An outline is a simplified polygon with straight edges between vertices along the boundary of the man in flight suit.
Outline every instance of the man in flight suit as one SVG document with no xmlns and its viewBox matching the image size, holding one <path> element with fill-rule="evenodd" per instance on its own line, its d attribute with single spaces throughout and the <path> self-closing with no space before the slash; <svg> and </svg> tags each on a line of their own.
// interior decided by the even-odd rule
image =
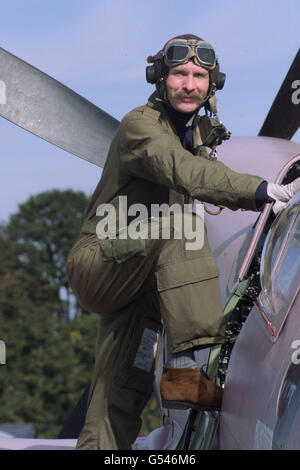
<svg viewBox="0 0 300 470">
<path fill-rule="evenodd" d="M 147 68 L 148 81 L 155 83 L 156 89 L 145 106 L 138 107 L 124 117 L 112 142 L 102 176 L 89 204 L 80 238 L 68 257 L 67 265 L 69 282 L 78 300 L 88 310 L 100 315 L 94 373 L 90 389 L 86 421 L 78 440 L 77 449 L 130 449 L 138 434 L 141 425 L 140 414 L 153 383 L 158 340 L 162 329 L 162 320 L 166 333 L 169 358 L 164 368 L 161 384 L 161 394 L 164 407 L 215 409 L 221 409 L 222 389 L 208 379 L 196 363 L 194 357 L 194 349 L 221 343 L 224 336 L 223 313 L 219 294 L 218 269 L 209 247 L 205 226 L 203 245 L 196 249 L 187 249 L 186 236 L 175 237 L 175 218 L 169 217 L 170 239 L 162 236 L 162 218 L 156 218 L 158 236 L 151 237 L 151 208 L 156 204 L 178 205 L 182 208 L 196 199 L 233 209 L 260 210 L 265 202 L 272 200 L 287 202 L 296 190 L 294 186 L 270 185 L 258 176 L 236 173 L 208 154 L 207 145 L 212 148 L 223 139 L 215 138 L 214 130 L 208 117 L 198 115 L 200 108 L 213 109 L 215 92 L 222 79 L 213 46 L 196 36 L 184 35 L 172 39 L 149 61 L 154 64 Z M 128 209 L 137 203 L 148 209 L 149 217 L 141 223 L 148 235 L 140 238 L 128 235 L 129 226 L 133 219 L 134 212 L 127 211 L 124 219 L 124 200 Z M 114 209 L 115 230 L 102 233 L 107 219 L 108 204 Z M 221 136 L 228 138 L 226 131 L 220 124 Z M 193 214 L 191 218 L 194 223 L 197 216 Z"/>
</svg>

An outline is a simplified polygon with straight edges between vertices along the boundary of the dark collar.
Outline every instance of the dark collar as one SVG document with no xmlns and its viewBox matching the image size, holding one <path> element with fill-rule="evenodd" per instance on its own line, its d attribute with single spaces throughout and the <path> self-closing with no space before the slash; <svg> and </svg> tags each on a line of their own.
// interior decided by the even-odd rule
<svg viewBox="0 0 300 470">
<path fill-rule="evenodd" d="M 166 102 L 163 103 L 163 104 L 175 127 L 180 129 L 184 129 L 185 127 L 190 126 L 192 125 L 193 119 L 192 119 L 196 113 L 195 111 L 194 111 L 190 113 L 184 113 L 173 108 Z"/>
<path fill-rule="evenodd" d="M 199 109 L 191 113 L 183 113 L 174 109 L 169 105 L 167 101 L 162 99 L 156 90 L 148 99 L 148 106 L 158 110 L 164 114 L 166 113 L 171 120 L 173 124 L 177 122 L 180 127 L 187 126 L 192 126 L 194 118 L 198 113 Z"/>
</svg>

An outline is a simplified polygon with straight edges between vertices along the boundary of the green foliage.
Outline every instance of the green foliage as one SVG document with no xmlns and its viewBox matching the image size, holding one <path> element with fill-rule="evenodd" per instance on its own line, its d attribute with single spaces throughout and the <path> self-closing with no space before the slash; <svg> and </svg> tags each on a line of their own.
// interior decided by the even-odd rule
<svg viewBox="0 0 300 470">
<path fill-rule="evenodd" d="M 67 255 L 78 237 L 88 202 L 87 197 L 81 192 L 52 190 L 32 197 L 19 207 L 19 211 L 11 217 L 7 224 L 0 226 L 0 339 L 6 343 L 6 365 L 0 365 L 0 423 L 11 422 L 20 423 L 33 422 L 36 428 L 36 438 L 56 438 L 61 429 L 91 378 L 94 361 L 94 352 L 98 322 L 97 315 L 85 312 L 75 300 L 67 282 L 65 264 Z M 141 435 L 145 435 L 156 427 L 161 425 L 155 403 L 152 398 L 143 412 L 143 424 Z"/>
<path fill-rule="evenodd" d="M 86 195 L 82 192 L 52 190 L 32 197 L 26 202 L 19 206 L 19 212 L 11 216 L 8 225 L 2 231 L 2 242 L 4 248 L 3 253 L 6 270 L 18 272 L 28 297 L 36 304 L 51 303 L 58 316 L 63 317 L 66 321 L 70 313 L 72 294 L 66 276 L 66 260 L 68 253 L 78 237 L 83 220 L 84 213 L 88 203 Z M 62 291 L 66 300 L 62 301 Z M 6 256 L 8 251 L 11 256 Z M 82 313 L 79 309 L 78 314 Z"/>
<path fill-rule="evenodd" d="M 56 437 L 90 379 L 92 371 L 97 324 L 97 318 L 93 313 L 66 323 L 61 320 L 52 316 L 46 311 L 33 309 L 30 314 L 15 326 L 7 324 L 2 336 L 7 346 L 6 365 L 1 367 L 0 386 L 1 394 L 0 422 L 31 422 L 36 424 L 37 437 Z"/>
<path fill-rule="evenodd" d="M 143 411 L 142 416 L 141 414 L 142 422 L 142 426 L 139 435 L 142 436 L 146 436 L 153 430 L 163 425 L 162 419 L 158 410 L 156 398 L 155 397 L 153 393 L 149 401 Z"/>
<path fill-rule="evenodd" d="M 37 432 L 36 437 L 56 437 L 72 409 L 78 400 L 91 377 L 98 320 L 96 315 L 85 312 L 75 300 L 66 280 L 65 261 L 68 253 L 77 239 L 88 201 L 83 192 L 53 190 L 30 198 L 26 203 L 21 205 L 19 212 L 13 215 L 6 226 L 0 228 L 0 339 L 6 343 L 6 365 L 0 366 L 0 422 L 34 422 Z"/>
</svg>

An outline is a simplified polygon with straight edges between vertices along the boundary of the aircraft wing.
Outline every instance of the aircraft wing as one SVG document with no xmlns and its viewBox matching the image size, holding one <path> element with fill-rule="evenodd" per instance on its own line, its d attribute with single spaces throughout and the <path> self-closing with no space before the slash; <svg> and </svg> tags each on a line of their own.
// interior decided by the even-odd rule
<svg viewBox="0 0 300 470">
<path fill-rule="evenodd" d="M 53 144 L 65 150 L 98 166 L 103 167 L 105 162 L 108 150 L 114 134 L 119 124 L 117 120 L 61 83 L 27 63 L 6 51 L 0 47 L 0 115 L 15 124 Z"/>
</svg>

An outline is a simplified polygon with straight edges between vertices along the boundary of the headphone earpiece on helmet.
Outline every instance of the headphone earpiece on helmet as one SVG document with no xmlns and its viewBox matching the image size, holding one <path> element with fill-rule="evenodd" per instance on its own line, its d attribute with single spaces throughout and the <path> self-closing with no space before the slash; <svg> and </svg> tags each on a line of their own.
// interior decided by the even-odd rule
<svg viewBox="0 0 300 470">
<path fill-rule="evenodd" d="M 210 73 L 210 78 L 211 82 L 215 84 L 216 90 L 221 90 L 224 86 L 225 81 L 226 77 L 226 74 L 222 72 L 220 72 L 220 69 L 218 61 L 217 60 L 216 66 Z"/>
<path fill-rule="evenodd" d="M 156 84 L 161 81 L 161 79 L 167 76 L 168 71 L 168 67 L 164 63 L 162 51 L 160 51 L 153 57 L 154 56 L 150 56 L 146 59 L 148 63 L 152 63 L 154 65 L 147 66 L 146 69 L 146 78 L 147 82 L 152 84 Z"/>
<path fill-rule="evenodd" d="M 154 65 L 151 65 L 146 67 L 146 79 L 148 83 L 155 84 L 158 80 L 156 71 Z"/>
<path fill-rule="evenodd" d="M 219 71 L 216 85 L 216 89 L 219 90 L 221 90 L 224 86 L 226 78 L 226 74 L 222 72 L 220 72 Z"/>
</svg>

